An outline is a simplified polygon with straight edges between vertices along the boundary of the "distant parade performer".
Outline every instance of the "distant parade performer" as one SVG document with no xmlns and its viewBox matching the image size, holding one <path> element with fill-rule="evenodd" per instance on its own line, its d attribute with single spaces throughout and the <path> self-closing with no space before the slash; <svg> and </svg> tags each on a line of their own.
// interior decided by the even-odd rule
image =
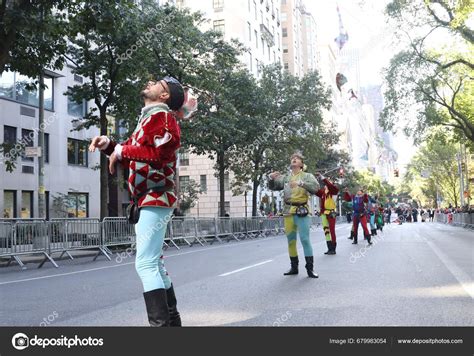
<svg viewBox="0 0 474 356">
<path fill-rule="evenodd" d="M 323 179 L 324 187 L 316 192 L 316 196 L 320 197 L 320 214 L 322 222 L 323 229 L 326 240 L 328 251 L 324 253 L 327 255 L 336 255 L 336 246 L 337 246 L 335 229 L 337 213 L 336 212 L 336 204 L 334 200 L 333 201 L 333 196 L 339 194 L 339 189 L 328 179 L 319 174 L 318 178 Z"/>
<path fill-rule="evenodd" d="M 358 190 L 357 194 L 353 195 L 349 193 L 348 189 L 346 187 L 344 197 L 344 201 L 352 201 L 354 214 L 353 212 L 353 244 L 358 244 L 358 227 L 359 223 L 361 224 L 364 232 L 364 236 L 368 241 L 369 244 L 372 244 L 371 240 L 371 236 L 368 230 L 367 225 L 367 211 L 366 204 L 368 204 L 368 195 L 364 193 L 363 189 Z"/>
<path fill-rule="evenodd" d="M 369 218 L 371 230 L 371 236 L 376 236 L 377 234 L 376 218 L 377 204 L 376 197 L 369 196 L 368 199 L 368 204 Z"/>
<path fill-rule="evenodd" d="M 168 223 L 174 210 L 177 206 L 177 196 L 174 183 L 177 163 L 177 151 L 180 147 L 180 130 L 177 120 L 186 100 L 186 91 L 176 79 L 168 77 L 148 81 L 141 93 L 145 105 L 141 113 L 138 124 L 133 134 L 126 142 L 119 144 L 104 136 L 98 136 L 93 139 L 89 149 L 93 153 L 97 148 L 109 156 L 109 173 L 114 174 L 116 164 L 119 162 L 130 171 L 128 182 L 130 193 L 139 209 L 132 209 L 136 214 L 130 213 L 129 222 L 136 223 L 135 228 L 137 238 L 135 268 L 142 282 L 147 313 L 150 326 L 158 327 L 181 326 L 181 318 L 176 306 L 177 302 L 172 283 L 164 264 L 162 248 Z"/>
<path fill-rule="evenodd" d="M 311 223 L 310 210 L 308 202 L 310 194 L 314 194 L 319 190 L 319 185 L 315 177 L 311 174 L 305 172 L 306 168 L 303 155 L 297 152 L 291 156 L 290 166 L 291 172 L 283 176 L 280 172 L 274 172 L 269 175 L 269 189 L 274 190 L 284 190 L 284 219 L 285 231 L 288 241 L 288 248 L 291 266 L 290 270 L 283 275 L 295 275 L 299 272 L 298 268 L 299 262 L 297 250 L 297 233 L 299 233 L 305 256 L 307 273 L 310 278 L 318 278 L 318 274 L 314 272 L 314 262 L 313 251 L 310 239 L 310 227 Z"/>
<path fill-rule="evenodd" d="M 385 224 L 384 221 L 384 208 L 380 206 L 376 211 L 376 221 L 377 229 L 381 231 L 382 232 Z"/>
</svg>

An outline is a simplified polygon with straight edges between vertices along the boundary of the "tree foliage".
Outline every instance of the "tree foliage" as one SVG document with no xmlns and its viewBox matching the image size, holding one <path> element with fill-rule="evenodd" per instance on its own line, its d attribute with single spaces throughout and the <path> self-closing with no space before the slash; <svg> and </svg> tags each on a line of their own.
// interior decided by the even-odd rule
<svg viewBox="0 0 474 356">
<path fill-rule="evenodd" d="M 392 59 L 385 73 L 386 89 L 385 93 L 386 105 L 380 120 L 382 127 L 395 131 L 402 127 L 406 134 L 412 136 L 419 144 L 432 126 L 442 126 L 453 131 L 459 141 L 469 140 L 474 143 L 474 111 L 471 104 L 474 99 L 474 48 L 473 31 L 467 23 L 468 16 L 472 11 L 472 1 L 421 1 L 393 0 L 387 7 L 387 15 L 400 24 L 399 35 L 408 40 L 407 46 Z M 445 45 L 440 44 L 445 37 Z"/>
<path fill-rule="evenodd" d="M 457 146 L 448 135 L 440 131 L 435 131 L 421 147 L 410 163 L 407 174 L 404 178 L 404 184 L 409 188 L 410 194 L 424 205 L 428 204 L 435 206 L 438 193 L 443 200 L 445 205 L 451 204 L 458 207 L 460 195 L 458 168 L 456 157 L 458 151 Z"/>
</svg>

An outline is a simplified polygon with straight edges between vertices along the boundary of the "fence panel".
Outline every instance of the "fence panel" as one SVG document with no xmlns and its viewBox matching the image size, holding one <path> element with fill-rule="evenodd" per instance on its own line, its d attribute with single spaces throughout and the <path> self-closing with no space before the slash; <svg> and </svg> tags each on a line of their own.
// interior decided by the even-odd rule
<svg viewBox="0 0 474 356">
<path fill-rule="evenodd" d="M 216 219 L 212 218 L 201 218 L 197 219 L 197 236 L 205 241 L 209 239 L 211 240 L 211 244 L 215 242 L 216 240 L 220 242 L 222 242 L 222 241 L 217 234 L 217 224 Z"/>
<path fill-rule="evenodd" d="M 127 219 L 123 217 L 117 217 L 113 218 L 105 218 L 102 223 L 102 242 L 103 246 L 107 247 L 126 245 L 133 245 L 136 241 L 136 237 L 134 225 L 128 223 Z"/>
<path fill-rule="evenodd" d="M 98 253 L 94 258 L 95 261 L 99 255 L 103 254 L 107 259 L 111 260 L 106 249 L 103 244 L 102 239 L 102 224 L 99 219 L 87 218 L 82 218 L 70 219 L 55 219 L 51 220 L 49 227 L 51 243 L 51 252 L 61 252 L 61 258 L 65 253 L 72 259 L 73 259 L 69 252 L 75 250 L 82 250 L 97 249 Z"/>
</svg>

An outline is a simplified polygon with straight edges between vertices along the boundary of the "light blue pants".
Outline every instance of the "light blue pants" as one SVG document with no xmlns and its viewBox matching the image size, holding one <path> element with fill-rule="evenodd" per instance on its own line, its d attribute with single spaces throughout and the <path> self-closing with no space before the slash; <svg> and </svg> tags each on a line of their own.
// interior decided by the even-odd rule
<svg viewBox="0 0 474 356">
<path fill-rule="evenodd" d="M 140 208 L 140 217 L 138 222 L 135 226 L 136 238 L 136 253 L 135 268 L 143 284 L 144 292 L 146 292 L 157 289 L 169 289 L 171 286 L 171 281 L 164 266 L 163 253 L 163 244 L 168 224 L 171 219 L 173 208 L 149 207 Z"/>
<path fill-rule="evenodd" d="M 292 257 L 298 257 L 296 242 L 297 244 L 297 233 L 299 232 L 301 243 L 303 247 L 305 257 L 313 256 L 313 251 L 312 246 L 310 240 L 310 234 L 311 216 L 301 217 L 295 215 L 284 217 L 285 232 L 287 236 L 289 256 Z"/>
<path fill-rule="evenodd" d="M 370 225 L 372 230 L 375 230 L 376 228 L 375 218 L 375 214 L 371 215 L 370 216 Z"/>
</svg>

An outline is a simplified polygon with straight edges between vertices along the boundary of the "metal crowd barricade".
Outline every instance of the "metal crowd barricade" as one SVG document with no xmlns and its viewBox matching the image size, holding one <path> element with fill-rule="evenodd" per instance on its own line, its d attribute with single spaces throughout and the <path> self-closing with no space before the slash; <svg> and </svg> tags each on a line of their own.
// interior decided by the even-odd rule
<svg viewBox="0 0 474 356">
<path fill-rule="evenodd" d="M 9 257 L 8 265 L 14 260 L 19 264 L 22 269 L 27 269 L 20 258 L 22 256 L 40 254 L 44 256 L 44 260 L 40 264 L 38 268 L 41 268 L 46 261 L 51 262 L 55 267 L 59 267 L 50 255 L 50 250 L 47 224 L 45 220 L 39 219 L 5 219 L 0 221 L 1 228 L 0 237 L 0 245 L 0 257 Z"/>
<path fill-rule="evenodd" d="M 247 228 L 246 219 L 244 218 L 231 218 L 231 222 L 232 228 L 233 233 L 236 238 L 240 240 L 243 240 L 247 238 Z"/>
<path fill-rule="evenodd" d="M 228 242 L 232 239 L 237 240 L 235 241 L 240 241 L 238 237 L 234 234 L 232 221 L 231 218 L 227 217 L 216 218 L 216 235 L 221 238 L 225 238 Z"/>
<path fill-rule="evenodd" d="M 207 242 L 207 239 L 212 239 L 210 244 L 213 244 L 216 240 L 222 243 L 222 241 L 218 235 L 217 232 L 217 220 L 213 218 L 200 218 L 198 219 L 197 220 L 197 236 Z"/>
<path fill-rule="evenodd" d="M 181 240 L 185 242 L 190 247 L 197 243 L 204 247 L 203 241 L 197 236 L 197 227 L 195 218 L 188 218 L 174 217 L 170 223 L 171 227 L 171 236 L 172 240 Z"/>
<path fill-rule="evenodd" d="M 247 233 L 250 238 L 257 238 L 263 235 L 262 234 L 260 223 L 261 219 L 257 217 L 253 217 L 251 218 L 247 218 Z"/>
<path fill-rule="evenodd" d="M 109 260 L 111 259 L 102 242 L 102 224 L 99 219 L 83 218 L 72 218 L 67 219 L 52 219 L 50 223 L 50 234 L 51 242 L 50 244 L 51 252 L 61 252 L 60 258 L 66 253 L 70 259 L 73 259 L 69 252 L 73 250 L 84 250 L 97 249 L 98 251 L 93 260 L 95 261 L 101 253 Z"/>
<path fill-rule="evenodd" d="M 116 246 L 123 246 L 134 245 L 136 242 L 136 237 L 134 225 L 130 224 L 125 217 L 112 217 L 108 218 L 104 218 L 102 222 L 102 246 L 109 254 L 113 254 L 109 249 L 109 247 Z"/>
</svg>

